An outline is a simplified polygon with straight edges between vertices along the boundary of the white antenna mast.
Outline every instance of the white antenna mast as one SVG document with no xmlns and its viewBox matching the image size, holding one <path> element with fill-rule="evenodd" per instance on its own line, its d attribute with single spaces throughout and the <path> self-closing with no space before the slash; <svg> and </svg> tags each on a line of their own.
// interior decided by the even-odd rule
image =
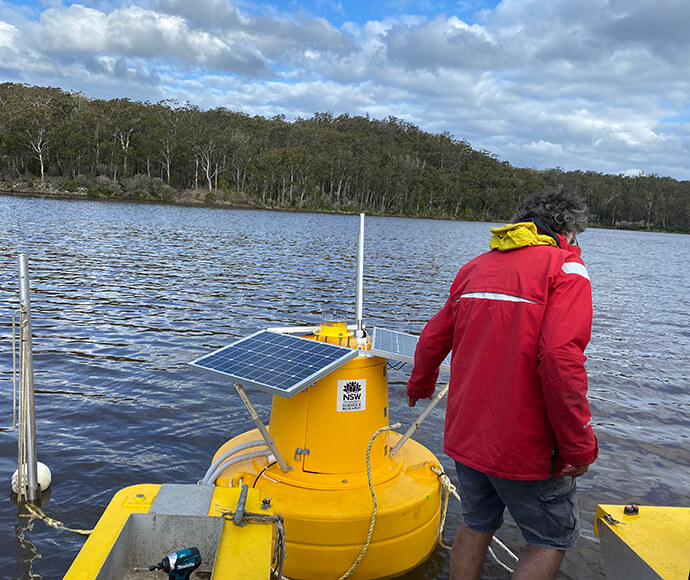
<svg viewBox="0 0 690 580">
<path fill-rule="evenodd" d="M 356 321 L 357 329 L 356 336 L 358 340 L 363 339 L 364 334 L 363 329 L 362 313 L 363 293 L 364 250 L 364 213 L 360 213 L 360 227 L 358 251 L 358 263 L 357 284 L 356 307 Z"/>
</svg>

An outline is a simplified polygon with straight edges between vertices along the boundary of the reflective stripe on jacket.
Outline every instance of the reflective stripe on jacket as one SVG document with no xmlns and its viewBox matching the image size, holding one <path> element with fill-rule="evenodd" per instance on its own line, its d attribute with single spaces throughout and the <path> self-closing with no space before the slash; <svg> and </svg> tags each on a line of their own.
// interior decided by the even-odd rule
<svg viewBox="0 0 690 580">
<path fill-rule="evenodd" d="M 590 338 L 592 314 L 591 285 L 578 247 L 568 246 L 564 237 L 560 236 L 560 249 L 543 240 L 535 245 L 520 242 L 509 249 L 493 239 L 492 246 L 498 249 L 482 254 L 461 268 L 452 285 L 447 302 L 424 328 L 415 353 L 415 363 L 408 386 L 408 394 L 414 398 L 424 398 L 433 394 L 440 364 L 452 348 L 451 381 L 447 404 L 444 450 L 452 458 L 482 472 L 506 479 L 533 480 L 559 476 L 564 464 L 583 465 L 592 463 L 597 457 L 597 442 L 590 424 L 584 350 Z M 491 229 L 500 238 L 503 227 Z M 517 224 L 506 231 L 514 235 L 514 228 L 526 224 Z M 525 239 L 535 242 L 528 232 Z"/>
</svg>

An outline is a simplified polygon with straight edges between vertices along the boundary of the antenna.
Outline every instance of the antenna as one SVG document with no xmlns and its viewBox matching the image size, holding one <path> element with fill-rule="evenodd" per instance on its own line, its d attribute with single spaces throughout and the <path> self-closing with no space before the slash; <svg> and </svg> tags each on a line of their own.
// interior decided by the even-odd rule
<svg viewBox="0 0 690 580">
<path fill-rule="evenodd" d="M 362 306 L 363 298 L 363 280 L 364 258 L 364 213 L 360 213 L 360 228 L 358 250 L 358 263 L 357 284 L 356 307 L 356 321 L 357 329 L 356 336 L 358 339 L 363 338 Z"/>
</svg>

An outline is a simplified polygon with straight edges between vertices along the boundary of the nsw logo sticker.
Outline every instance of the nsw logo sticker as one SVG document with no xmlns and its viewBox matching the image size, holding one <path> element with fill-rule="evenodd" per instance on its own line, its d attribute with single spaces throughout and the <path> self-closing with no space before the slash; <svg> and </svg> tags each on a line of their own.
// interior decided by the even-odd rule
<svg viewBox="0 0 690 580">
<path fill-rule="evenodd" d="M 353 380 L 338 380 L 337 385 L 337 412 L 361 411 L 366 409 L 366 379 L 357 379 Z"/>
</svg>

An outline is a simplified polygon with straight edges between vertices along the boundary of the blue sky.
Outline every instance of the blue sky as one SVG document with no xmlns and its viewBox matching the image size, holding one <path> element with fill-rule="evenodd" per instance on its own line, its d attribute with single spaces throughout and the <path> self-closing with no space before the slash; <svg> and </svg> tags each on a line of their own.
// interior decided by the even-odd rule
<svg viewBox="0 0 690 580">
<path fill-rule="evenodd" d="M 441 2 L 406 0 L 391 0 L 379 2 L 339 2 L 331 0 L 312 0 L 307 2 L 283 1 L 264 4 L 264 6 L 272 5 L 284 13 L 294 13 L 302 10 L 307 13 L 325 18 L 334 25 L 339 26 L 349 21 L 363 24 L 369 21 L 381 21 L 387 18 L 408 15 L 416 15 L 421 17 L 432 18 L 439 14 L 453 14 L 472 24 L 484 9 L 492 9 L 498 4 L 498 0 L 481 0 L 473 1 Z M 261 5 L 254 5 L 261 9 Z"/>
<path fill-rule="evenodd" d="M 81 2 L 0 0 L 0 81 L 55 86 L 96 98 L 128 98 L 145 101 L 175 99 L 208 108 L 221 106 L 254 115 L 308 117 L 317 112 L 401 118 L 431 133 L 447 132 L 514 165 L 634 175 L 643 172 L 690 180 L 690 2 L 683 0 L 497 0 L 348 2 L 329 0 L 281 1 L 219 0 L 85 0 Z"/>
</svg>

